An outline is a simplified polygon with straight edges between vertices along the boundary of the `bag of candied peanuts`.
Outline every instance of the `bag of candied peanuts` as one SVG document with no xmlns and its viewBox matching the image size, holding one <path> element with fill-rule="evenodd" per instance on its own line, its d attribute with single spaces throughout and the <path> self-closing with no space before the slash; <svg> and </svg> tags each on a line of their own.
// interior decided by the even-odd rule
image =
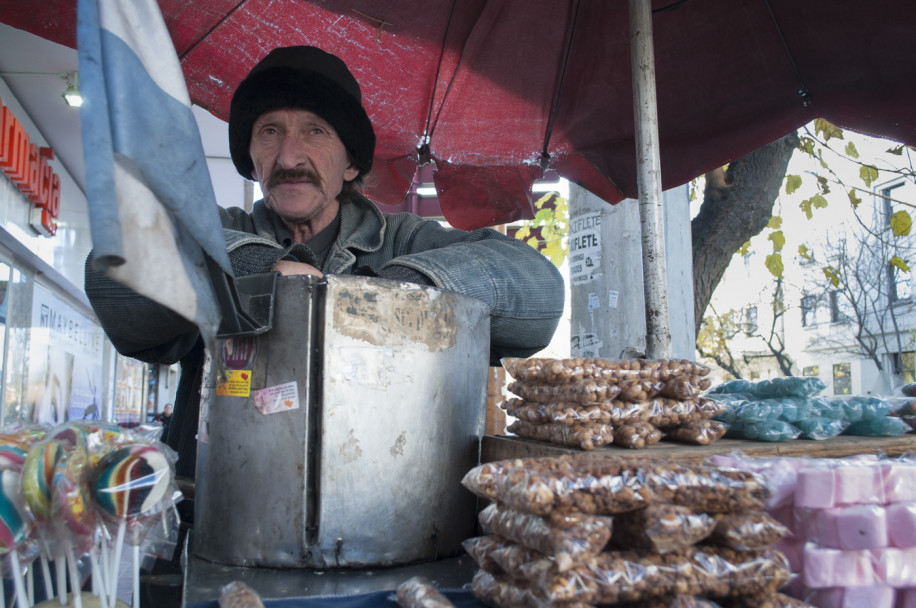
<svg viewBox="0 0 916 608">
<path fill-rule="evenodd" d="M 560 568 L 564 569 L 600 552 L 607 544 L 611 537 L 612 521 L 611 517 L 579 514 L 551 514 L 543 517 L 514 509 L 493 502 L 478 514 L 479 522 L 484 529 L 529 548 L 555 557 Z"/>
</svg>

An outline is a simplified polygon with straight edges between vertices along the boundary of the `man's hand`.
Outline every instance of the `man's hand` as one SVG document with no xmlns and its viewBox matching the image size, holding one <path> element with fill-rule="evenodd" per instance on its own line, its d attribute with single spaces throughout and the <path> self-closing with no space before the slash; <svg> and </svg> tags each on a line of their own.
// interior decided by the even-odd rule
<svg viewBox="0 0 916 608">
<path fill-rule="evenodd" d="M 279 272 L 284 276 L 311 275 L 318 277 L 323 277 L 324 275 L 319 269 L 307 263 L 297 262 L 286 260 L 279 260 L 272 268 L 271 270 Z"/>
</svg>

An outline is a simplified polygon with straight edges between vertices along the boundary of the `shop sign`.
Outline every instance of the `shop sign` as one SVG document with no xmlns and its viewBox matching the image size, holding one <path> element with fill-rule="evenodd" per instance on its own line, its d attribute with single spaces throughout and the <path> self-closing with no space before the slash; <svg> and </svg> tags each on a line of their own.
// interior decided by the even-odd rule
<svg viewBox="0 0 916 608">
<path fill-rule="evenodd" d="M 37 232 L 46 236 L 52 236 L 56 233 L 57 225 L 55 221 L 59 216 L 61 185 L 60 178 L 48 163 L 54 159 L 54 150 L 49 147 L 41 147 L 31 142 L 28 134 L 11 110 L 0 101 L 0 169 L 27 198 L 33 206 L 30 210 L 30 223 Z"/>
</svg>

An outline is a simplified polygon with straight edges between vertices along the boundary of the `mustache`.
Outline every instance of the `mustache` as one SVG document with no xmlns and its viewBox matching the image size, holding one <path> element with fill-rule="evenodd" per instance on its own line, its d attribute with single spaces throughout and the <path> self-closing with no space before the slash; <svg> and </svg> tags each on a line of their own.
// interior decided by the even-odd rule
<svg viewBox="0 0 916 608">
<path fill-rule="evenodd" d="M 306 180 L 320 187 L 322 183 L 321 177 L 314 171 L 309 168 L 286 169 L 282 168 L 277 168 L 270 176 L 266 184 L 268 189 L 279 184 L 290 182 Z"/>
</svg>

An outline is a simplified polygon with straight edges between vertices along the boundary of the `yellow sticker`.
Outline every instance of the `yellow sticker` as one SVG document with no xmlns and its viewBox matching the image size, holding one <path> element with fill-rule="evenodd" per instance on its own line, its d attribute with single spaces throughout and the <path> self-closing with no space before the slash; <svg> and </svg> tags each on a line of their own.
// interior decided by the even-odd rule
<svg viewBox="0 0 916 608">
<path fill-rule="evenodd" d="M 220 377 L 217 383 L 216 392 L 217 396 L 249 397 L 251 389 L 251 370 L 239 370 L 227 369 Z"/>
</svg>

